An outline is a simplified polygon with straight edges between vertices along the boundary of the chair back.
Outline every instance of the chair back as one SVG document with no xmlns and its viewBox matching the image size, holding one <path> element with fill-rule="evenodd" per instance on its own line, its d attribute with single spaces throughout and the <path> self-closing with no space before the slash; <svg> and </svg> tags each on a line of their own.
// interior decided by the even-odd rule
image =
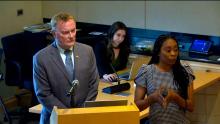
<svg viewBox="0 0 220 124">
<path fill-rule="evenodd" d="M 135 58 L 133 62 L 132 63 L 130 72 L 129 76 L 130 74 L 129 80 L 133 80 L 136 76 L 140 68 L 143 64 L 148 64 L 149 60 L 150 62 L 150 57 L 145 56 L 141 56 L 136 58 Z"/>
<path fill-rule="evenodd" d="M 3 37 L 1 40 L 4 54 L 5 58 L 4 63 L 5 61 L 5 70 L 6 68 L 5 77 L 5 81 L 6 85 L 11 86 L 17 86 L 21 87 L 24 85 L 20 82 L 22 82 L 21 74 L 22 72 L 22 68 L 24 60 L 24 54 L 23 49 L 24 51 L 23 45 L 24 47 L 23 37 L 23 33 L 19 33 L 15 34 Z"/>
</svg>

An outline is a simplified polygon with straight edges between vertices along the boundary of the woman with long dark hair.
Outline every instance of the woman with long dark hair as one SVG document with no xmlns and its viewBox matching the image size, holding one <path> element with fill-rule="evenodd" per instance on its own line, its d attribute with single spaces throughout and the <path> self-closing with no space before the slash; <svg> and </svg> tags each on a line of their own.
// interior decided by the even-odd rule
<svg viewBox="0 0 220 124">
<path fill-rule="evenodd" d="M 108 32 L 107 40 L 106 38 L 104 41 L 104 42 L 97 43 L 95 47 L 94 46 L 94 50 L 96 57 L 97 65 L 100 77 L 107 81 L 114 81 L 117 79 L 117 75 L 114 72 L 113 67 L 115 70 L 116 71 L 121 70 L 125 68 L 127 64 L 130 51 L 130 44 L 128 39 L 127 28 L 125 24 L 123 22 L 117 21 L 112 24 Z"/>
<path fill-rule="evenodd" d="M 191 69 L 188 64 L 183 65 L 180 63 L 179 54 L 178 42 L 175 38 L 169 35 L 161 35 L 156 39 L 152 53 L 152 57 L 148 65 L 143 65 L 139 71 L 135 79 L 136 86 L 135 95 L 135 102 L 137 106 L 141 111 L 149 107 L 150 107 L 149 120 L 150 124 L 186 124 L 190 123 L 185 114 L 186 110 L 187 111 L 193 112 L 193 83 L 194 77 Z M 147 97 L 144 95 L 147 94 Z"/>
</svg>

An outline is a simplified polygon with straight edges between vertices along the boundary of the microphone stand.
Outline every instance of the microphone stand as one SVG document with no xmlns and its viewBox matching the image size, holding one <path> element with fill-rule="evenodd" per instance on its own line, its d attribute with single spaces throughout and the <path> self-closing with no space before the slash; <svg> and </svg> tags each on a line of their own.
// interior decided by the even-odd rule
<svg viewBox="0 0 220 124">
<path fill-rule="evenodd" d="M 71 97 L 70 101 L 71 107 L 74 107 L 74 100 L 75 102 L 74 98 L 74 94 L 71 94 Z"/>
<path fill-rule="evenodd" d="M 113 71 L 116 75 L 117 77 L 117 81 L 118 85 L 120 85 L 120 81 L 119 76 L 114 68 L 112 64 L 110 64 L 111 67 Z"/>
<path fill-rule="evenodd" d="M 67 94 L 67 96 L 70 96 L 71 98 L 70 103 L 72 108 L 73 106 L 74 108 L 74 102 L 75 100 L 74 99 L 75 91 L 79 83 L 79 81 L 77 80 L 73 80 L 72 85 L 70 89 Z"/>
</svg>

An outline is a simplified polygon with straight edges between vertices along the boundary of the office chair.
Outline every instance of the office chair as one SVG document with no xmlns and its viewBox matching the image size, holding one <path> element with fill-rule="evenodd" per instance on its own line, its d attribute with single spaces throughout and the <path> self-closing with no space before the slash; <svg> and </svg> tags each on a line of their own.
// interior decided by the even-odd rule
<svg viewBox="0 0 220 124">
<path fill-rule="evenodd" d="M 5 57 L 4 61 L 5 65 L 5 78 L 4 78 L 6 86 L 17 86 L 17 92 L 14 96 L 13 98 L 15 98 L 17 103 L 16 104 L 15 108 L 18 108 L 18 110 L 8 111 L 8 115 L 5 114 L 5 116 L 10 123 L 10 118 L 12 118 L 12 116 L 18 116 L 18 115 L 22 116 L 26 116 L 28 113 L 28 108 L 31 107 L 31 98 L 29 99 L 25 99 L 24 101 L 23 97 L 29 96 L 33 96 L 31 89 L 33 87 L 32 80 L 25 80 L 23 72 L 24 72 L 25 50 L 24 46 L 23 33 L 19 33 L 15 34 L 3 37 L 1 40 L 3 48 L 4 55 Z M 7 110 L 7 109 L 5 106 L 4 108 Z M 5 113 L 7 112 L 6 110 Z"/>
<path fill-rule="evenodd" d="M 0 95 L 0 104 L 5 115 L 5 120 L 6 118 L 9 123 L 10 124 L 12 124 L 12 120 L 10 116 L 9 117 L 9 113 L 6 107 L 5 106 L 5 105 Z"/>
<path fill-rule="evenodd" d="M 6 85 L 11 86 L 17 86 L 21 89 L 26 89 L 32 92 L 32 94 L 34 98 L 32 102 L 33 105 L 39 104 L 34 93 L 33 82 L 33 74 L 32 69 L 33 71 L 33 64 L 32 66 L 33 60 L 33 55 L 37 52 L 51 43 L 53 37 L 52 36 L 49 32 L 44 32 L 34 33 L 28 32 L 24 31 L 26 32 L 22 32 L 7 36 L 3 37 L 1 40 L 5 57 L 5 70 L 6 68 L 5 77 L 5 81 Z"/>
<path fill-rule="evenodd" d="M 39 103 L 34 92 L 33 83 L 33 64 L 32 66 L 33 60 L 33 55 L 40 50 L 50 44 L 53 40 L 52 34 L 49 32 L 43 32 L 33 33 L 26 31 L 18 33 L 12 35 L 6 36 L 1 39 L 2 44 L 5 57 L 5 81 L 6 85 L 11 86 L 17 86 L 19 89 L 19 91 L 15 96 L 18 102 L 18 104 L 17 105 L 23 107 L 22 111 L 23 115 L 28 114 L 28 108 L 35 105 L 39 104 Z M 32 96 L 31 98 L 28 98 L 28 94 Z M 23 98 L 27 98 L 27 101 L 23 100 Z M 30 115 L 33 116 L 35 115 Z"/>
<path fill-rule="evenodd" d="M 9 117 L 9 113 L 7 109 L 8 108 L 6 108 L 2 98 L 0 94 L 0 105 L 2 109 L 4 114 L 5 114 L 5 119 L 8 120 L 9 124 L 12 124 L 12 121 L 10 115 Z M 1 62 L 3 51 L 3 49 L 0 49 L 0 62 Z"/>
<path fill-rule="evenodd" d="M 19 88 L 23 88 L 24 86 L 24 85 L 22 81 L 22 74 L 21 76 L 22 70 L 23 58 L 23 43 L 22 36 L 23 38 L 23 33 L 17 33 L 19 34 L 10 35 L 2 38 L 2 44 L 5 57 L 5 61 L 4 59 L 5 65 L 5 70 L 6 68 L 5 77 L 5 81 L 6 85 L 11 86 L 18 86 Z"/>
</svg>

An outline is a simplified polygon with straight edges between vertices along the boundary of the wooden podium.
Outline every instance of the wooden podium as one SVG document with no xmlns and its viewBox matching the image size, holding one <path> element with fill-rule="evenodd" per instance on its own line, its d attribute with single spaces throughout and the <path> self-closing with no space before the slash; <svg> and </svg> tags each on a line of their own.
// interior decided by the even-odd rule
<svg viewBox="0 0 220 124">
<path fill-rule="evenodd" d="M 50 119 L 50 123 L 53 124 L 139 124 L 139 111 L 135 104 L 131 103 L 133 102 L 128 102 L 128 105 L 114 106 L 96 107 L 80 108 L 63 109 L 59 109 L 56 107 L 55 106 L 53 110 Z"/>
</svg>

